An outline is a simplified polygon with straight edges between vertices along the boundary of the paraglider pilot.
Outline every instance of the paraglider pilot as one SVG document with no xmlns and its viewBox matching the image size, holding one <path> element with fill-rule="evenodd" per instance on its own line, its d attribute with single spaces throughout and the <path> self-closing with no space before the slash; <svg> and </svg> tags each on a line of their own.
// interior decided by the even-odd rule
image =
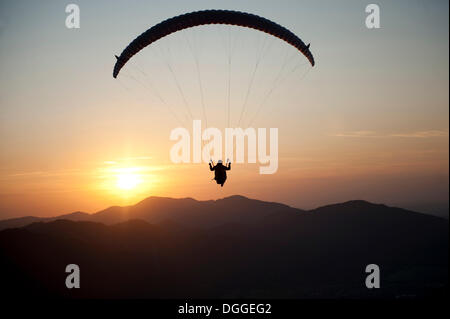
<svg viewBox="0 0 450 319">
<path fill-rule="evenodd" d="M 216 183 L 221 185 L 222 188 L 227 178 L 227 174 L 226 171 L 231 169 L 231 163 L 227 158 L 227 165 L 223 165 L 222 159 L 218 161 L 217 165 L 214 165 L 213 161 L 211 160 L 209 164 L 210 171 L 214 171 L 215 175 L 214 180 L 216 180 Z"/>
</svg>

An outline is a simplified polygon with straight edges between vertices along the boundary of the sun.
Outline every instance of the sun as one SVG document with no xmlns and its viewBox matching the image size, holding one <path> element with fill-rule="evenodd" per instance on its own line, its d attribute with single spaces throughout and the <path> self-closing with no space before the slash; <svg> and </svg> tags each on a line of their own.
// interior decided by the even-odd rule
<svg viewBox="0 0 450 319">
<path fill-rule="evenodd" d="M 141 179 L 139 175 L 134 173 L 122 172 L 124 173 L 119 173 L 117 176 L 117 180 L 116 185 L 119 189 L 124 190 L 130 190 L 135 188 L 140 184 L 141 180 Z"/>
<path fill-rule="evenodd" d="M 155 174 L 149 173 L 157 169 L 149 166 L 130 166 L 132 165 L 123 166 L 116 162 L 111 161 L 107 166 L 98 169 L 98 178 L 100 182 L 98 185 L 99 189 L 115 197 L 119 197 L 128 201 L 134 200 L 141 196 L 147 195 L 149 191 L 153 188 L 156 179 Z"/>
</svg>

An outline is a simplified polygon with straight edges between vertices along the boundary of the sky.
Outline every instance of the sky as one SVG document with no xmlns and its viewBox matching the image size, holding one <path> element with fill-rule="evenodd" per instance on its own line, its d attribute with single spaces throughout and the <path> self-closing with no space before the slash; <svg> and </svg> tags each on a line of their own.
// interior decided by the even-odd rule
<svg viewBox="0 0 450 319">
<path fill-rule="evenodd" d="M 236 194 L 264 200 L 281 202 L 304 209 L 355 199 L 360 199 L 434 213 L 448 210 L 449 173 L 449 82 L 448 1 L 379 1 L 381 29 L 366 29 L 365 1 L 127 1 L 19 1 L 0 1 L 0 209 L 0 219 L 29 215 L 50 216 L 77 211 L 94 212 L 112 205 L 133 204 L 149 196 L 190 197 L 201 200 L 214 199 Z M 237 127 L 240 112 L 245 110 L 241 127 L 278 128 L 279 171 L 271 175 L 259 175 L 259 164 L 233 164 L 224 188 L 215 186 L 206 164 L 173 164 L 169 156 L 174 141 L 169 141 L 170 131 L 180 126 L 193 130 L 187 109 L 211 128 Z M 311 69 L 304 57 L 282 41 L 254 30 L 225 26 L 206 26 L 175 33 L 144 49 L 126 65 L 116 80 L 112 76 L 115 57 L 138 35 L 159 22 L 179 14 L 204 9 L 227 9 L 254 13 L 283 25 L 309 44 L 317 65 Z M 71 2 L 80 7 L 80 29 L 67 29 L 65 8 Z M 230 118 L 228 122 L 228 100 L 230 105 Z"/>
</svg>

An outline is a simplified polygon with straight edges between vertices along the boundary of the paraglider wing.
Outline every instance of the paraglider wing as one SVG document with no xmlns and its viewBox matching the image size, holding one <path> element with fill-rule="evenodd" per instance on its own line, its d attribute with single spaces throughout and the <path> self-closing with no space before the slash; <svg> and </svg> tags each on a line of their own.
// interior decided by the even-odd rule
<svg viewBox="0 0 450 319">
<path fill-rule="evenodd" d="M 117 59 L 113 72 L 113 77 L 116 78 L 122 68 L 131 57 L 150 44 L 170 34 L 184 29 L 202 25 L 213 24 L 225 24 L 252 28 L 270 34 L 283 40 L 296 48 L 308 59 L 312 66 L 315 64 L 314 59 L 309 49 L 302 40 L 289 30 L 278 24 L 262 17 L 256 15 L 243 12 L 224 10 L 206 10 L 183 14 L 166 20 L 150 28 L 139 36 L 128 45 Z"/>
</svg>

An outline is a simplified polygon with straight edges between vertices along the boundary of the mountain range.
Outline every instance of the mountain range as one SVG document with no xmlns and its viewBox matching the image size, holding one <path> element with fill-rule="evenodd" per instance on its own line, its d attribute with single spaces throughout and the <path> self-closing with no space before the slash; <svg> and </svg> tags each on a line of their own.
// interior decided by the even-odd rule
<svg viewBox="0 0 450 319">
<path fill-rule="evenodd" d="M 217 200 L 199 201 L 189 198 L 184 198 L 178 199 L 163 197 L 149 197 L 134 205 L 121 207 L 119 206 L 113 206 L 92 214 L 82 212 L 78 212 L 52 217 L 39 217 L 29 216 L 18 218 L 8 219 L 0 221 L 0 230 L 15 227 L 21 227 L 36 222 L 47 222 L 62 219 L 76 221 L 86 221 L 99 222 L 108 225 L 126 221 L 132 219 L 141 219 L 151 223 L 158 223 L 166 221 L 176 221 L 189 226 L 201 227 L 216 226 L 225 223 L 231 223 L 235 222 L 244 223 L 253 223 L 272 214 L 304 213 L 305 211 L 287 206 L 283 204 L 254 200 L 241 196 L 236 195 Z"/>
<path fill-rule="evenodd" d="M 329 298 L 390 298 L 439 296 L 448 295 L 448 220 L 415 212 L 359 200 L 330 205 L 307 211 L 281 204 L 250 199 L 242 196 L 231 196 L 220 200 L 198 201 L 190 198 L 180 199 L 150 197 L 135 205 L 123 207 L 114 206 L 93 214 L 78 212 L 51 218 L 26 217 L 0 221 L 0 258 L 6 278 L 2 285 L 9 292 L 9 296 L 88 298 Z M 79 265 L 81 272 L 81 288 L 69 290 L 65 286 L 65 265 L 74 263 Z M 381 289 L 368 289 L 365 285 L 365 266 L 377 263 L 381 272 Z"/>
</svg>

